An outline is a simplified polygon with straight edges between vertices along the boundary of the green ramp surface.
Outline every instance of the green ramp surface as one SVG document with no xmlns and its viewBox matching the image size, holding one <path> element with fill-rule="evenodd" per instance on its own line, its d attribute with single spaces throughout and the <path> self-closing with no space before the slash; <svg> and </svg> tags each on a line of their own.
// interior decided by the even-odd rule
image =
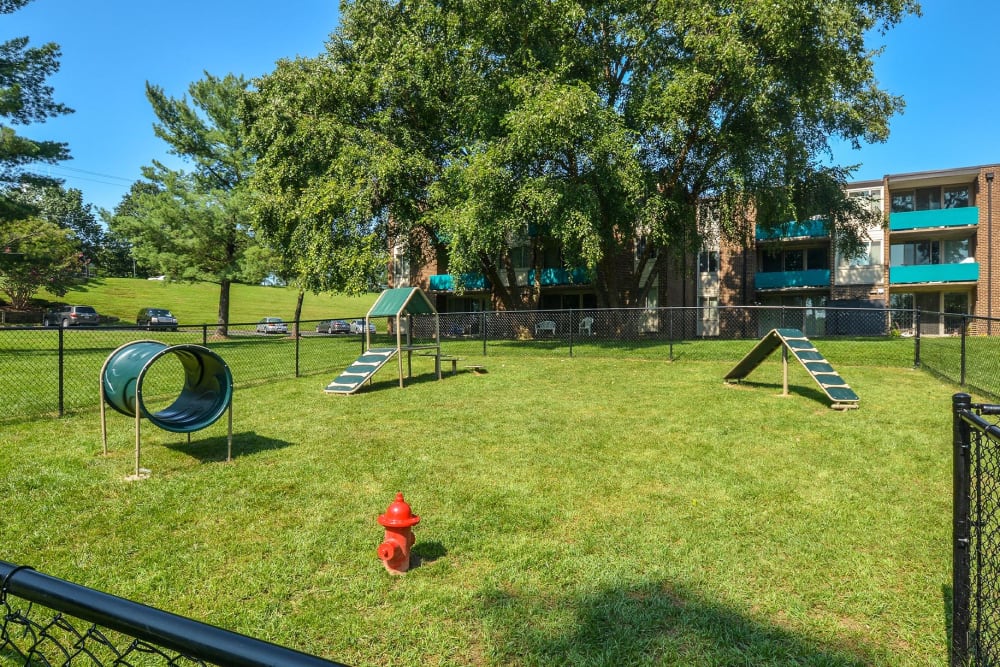
<svg viewBox="0 0 1000 667">
<path fill-rule="evenodd" d="M 800 362 L 828 398 L 834 402 L 833 408 L 856 407 L 859 398 L 803 333 L 799 329 L 782 328 L 770 330 L 758 343 L 725 377 L 725 381 L 735 381 L 743 379 L 776 350 L 783 346 Z"/>
<path fill-rule="evenodd" d="M 370 348 L 355 361 L 325 388 L 325 392 L 330 393 L 351 394 L 363 385 L 365 381 L 369 379 L 388 361 L 397 353 L 397 348 Z"/>
</svg>

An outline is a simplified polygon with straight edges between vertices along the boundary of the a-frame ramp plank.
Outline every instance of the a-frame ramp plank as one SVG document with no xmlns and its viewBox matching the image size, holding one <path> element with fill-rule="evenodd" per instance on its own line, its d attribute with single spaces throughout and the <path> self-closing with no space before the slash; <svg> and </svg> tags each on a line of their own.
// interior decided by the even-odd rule
<svg viewBox="0 0 1000 667">
<path fill-rule="evenodd" d="M 782 339 L 777 335 L 776 330 L 772 330 L 760 340 L 756 346 L 724 377 L 725 381 L 739 380 L 744 378 L 765 360 L 776 350 L 782 345 Z"/>
<path fill-rule="evenodd" d="M 325 388 L 325 392 L 330 393 L 351 394 L 363 385 L 365 381 L 369 379 L 387 362 L 397 354 L 397 348 L 370 348 L 355 361 Z"/>
<path fill-rule="evenodd" d="M 833 403 L 832 407 L 840 409 L 856 407 L 860 399 L 819 352 L 808 338 L 799 329 L 781 328 L 771 330 L 737 365 L 724 379 L 730 381 L 743 379 L 772 353 L 782 345 L 799 361 L 825 394 Z"/>
</svg>

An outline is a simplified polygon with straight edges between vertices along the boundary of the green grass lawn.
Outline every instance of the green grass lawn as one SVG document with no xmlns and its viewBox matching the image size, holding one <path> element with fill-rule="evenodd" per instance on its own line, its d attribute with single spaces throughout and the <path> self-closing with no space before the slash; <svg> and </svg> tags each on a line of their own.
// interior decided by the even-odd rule
<svg viewBox="0 0 1000 667">
<path fill-rule="evenodd" d="M 781 396 L 781 362 L 769 360 L 742 385 L 726 386 L 720 380 L 736 361 L 703 361 L 691 353 L 672 363 L 637 349 L 616 358 L 495 353 L 482 360 L 489 372 L 430 378 L 431 361 L 421 360 L 415 379 L 399 390 L 394 365 L 379 372 L 373 385 L 350 397 L 325 395 L 323 374 L 241 388 L 234 396 L 235 460 L 226 464 L 224 419 L 191 439 L 145 426 L 142 463 L 153 475 L 140 483 L 124 481 L 134 463 L 132 421 L 113 412 L 109 417 L 111 455 L 101 455 L 99 415 L 92 410 L 61 419 L 9 424 L 0 432 L 3 546 L 0 558 L 108 592 L 353 665 L 947 665 L 947 600 L 950 596 L 951 396 L 956 388 L 924 372 L 839 358 L 837 369 L 862 398 L 858 411 L 834 412 L 800 367 L 791 367 L 791 396 Z M 411 572 L 388 576 L 375 554 L 383 529 L 375 522 L 399 490 L 420 517 Z"/>
<path fill-rule="evenodd" d="M 125 278 L 99 278 L 90 281 L 71 290 L 61 298 L 41 291 L 37 298 L 54 302 L 95 306 L 100 314 L 119 318 L 124 323 L 134 323 L 136 314 L 141 307 L 160 307 L 170 309 L 182 324 L 216 323 L 218 315 L 219 286 L 211 283 L 186 283 Z M 231 288 L 230 322 L 237 323 L 255 322 L 266 316 L 280 317 L 290 322 L 293 318 L 297 294 L 294 288 L 257 286 L 234 284 Z M 307 293 L 303 302 L 302 319 L 363 317 L 378 296 L 375 292 L 355 297 L 326 293 L 318 295 Z"/>
</svg>

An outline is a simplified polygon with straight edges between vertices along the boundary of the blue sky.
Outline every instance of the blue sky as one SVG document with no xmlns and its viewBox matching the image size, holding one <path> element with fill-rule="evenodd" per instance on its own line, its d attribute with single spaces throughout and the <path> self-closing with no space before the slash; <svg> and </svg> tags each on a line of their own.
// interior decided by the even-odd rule
<svg viewBox="0 0 1000 667">
<path fill-rule="evenodd" d="M 48 172 L 83 192 L 86 202 L 112 210 L 145 165 L 156 159 L 177 166 L 151 128 L 155 119 L 143 92 L 146 80 L 163 87 L 169 96 L 180 97 L 207 71 L 220 77 L 232 72 L 250 78 L 269 73 L 278 59 L 318 55 L 338 21 L 337 0 L 288 0 L 282 4 L 269 1 L 173 0 L 165 4 L 137 0 L 35 0 L 22 10 L 0 17 L 0 40 L 27 34 L 34 45 L 55 41 L 62 48 L 61 71 L 50 79 L 57 100 L 75 109 L 77 113 L 27 128 L 27 136 L 68 142 L 74 158 Z M 892 120 L 890 141 L 853 151 L 845 144 L 835 144 L 834 160 L 842 164 L 861 164 L 854 174 L 856 180 L 878 179 L 887 174 L 979 165 L 1000 162 L 1000 88 L 997 75 L 1000 65 L 992 48 L 1000 22 L 1000 3 L 995 0 L 924 0 L 922 18 L 910 18 L 885 36 L 872 35 L 871 47 L 886 46 L 875 70 L 882 87 L 906 99 L 906 111 Z"/>
</svg>

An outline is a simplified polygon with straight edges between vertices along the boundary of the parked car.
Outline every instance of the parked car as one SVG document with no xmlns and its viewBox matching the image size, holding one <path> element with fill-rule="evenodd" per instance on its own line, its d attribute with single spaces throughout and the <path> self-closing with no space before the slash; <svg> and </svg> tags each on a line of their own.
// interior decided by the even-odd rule
<svg viewBox="0 0 1000 667">
<path fill-rule="evenodd" d="M 317 333 L 337 334 L 346 334 L 351 332 L 351 328 L 348 322 L 337 319 L 320 321 L 317 325 L 316 330 Z"/>
<path fill-rule="evenodd" d="M 365 329 L 365 319 L 355 319 L 350 324 L 350 329 L 351 333 L 364 333 Z M 371 335 L 376 333 L 376 328 L 374 323 L 369 321 L 368 326 L 368 331 Z"/>
<path fill-rule="evenodd" d="M 286 324 L 281 318 L 273 317 L 267 317 L 262 319 L 256 324 L 256 333 L 263 333 L 267 334 L 272 333 L 281 333 L 288 334 L 288 329 Z"/>
<path fill-rule="evenodd" d="M 65 306 L 53 309 L 44 314 L 42 322 L 43 326 L 59 326 L 66 328 L 73 326 L 96 326 L 99 322 L 99 316 L 97 312 L 93 307 L 87 306 Z"/>
<path fill-rule="evenodd" d="M 178 323 L 176 318 L 168 309 L 156 308 L 141 308 L 136 317 L 136 326 L 150 329 L 157 328 L 165 328 L 176 332 Z"/>
</svg>

